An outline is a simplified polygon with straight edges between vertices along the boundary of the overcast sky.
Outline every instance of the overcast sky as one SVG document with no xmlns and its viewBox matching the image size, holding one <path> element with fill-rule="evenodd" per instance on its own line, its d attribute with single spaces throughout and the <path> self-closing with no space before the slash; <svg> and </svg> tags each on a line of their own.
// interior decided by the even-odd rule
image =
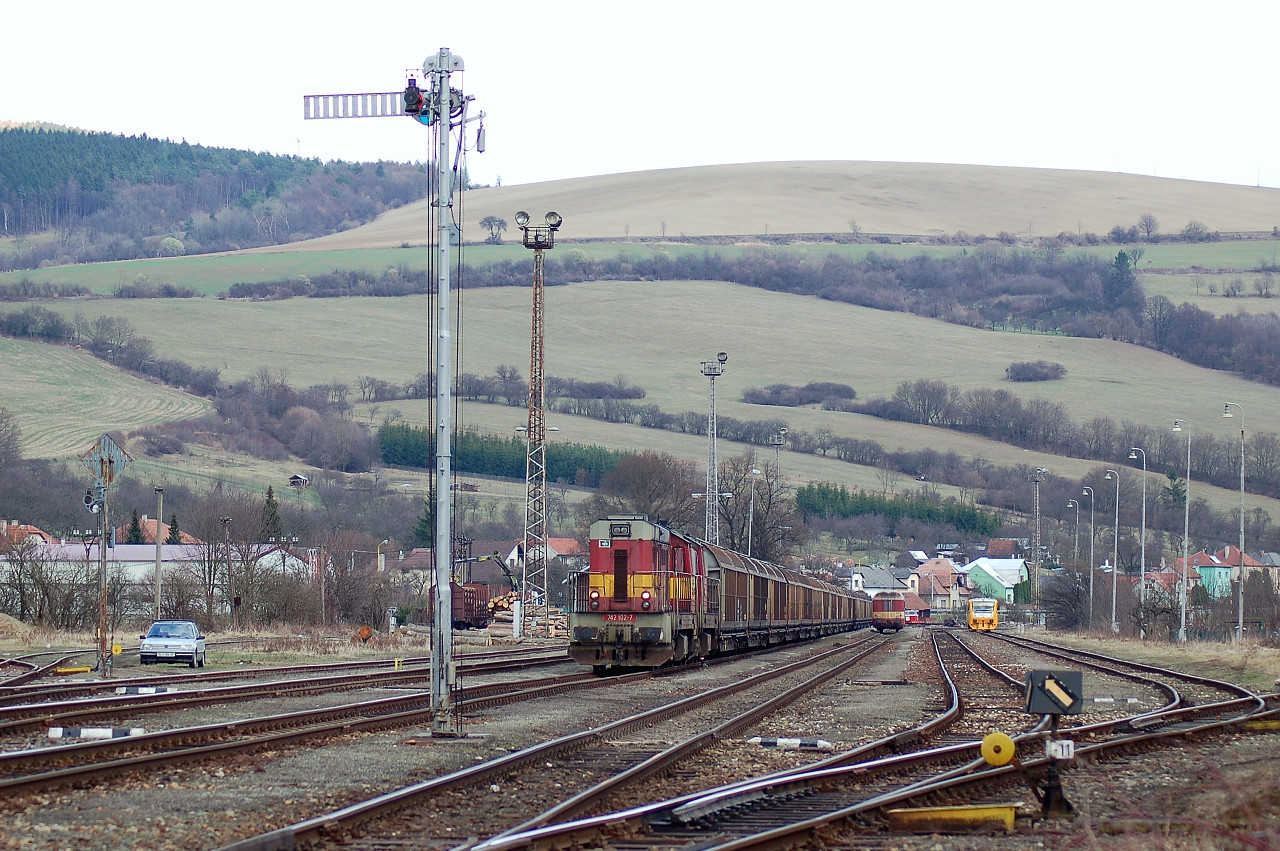
<svg viewBox="0 0 1280 851">
<path fill-rule="evenodd" d="M 486 114 L 487 152 L 467 159 L 473 180 L 509 184 L 679 166 L 782 160 L 855 160 L 963 163 L 1114 171 L 1221 182 L 1280 186 L 1280 126 L 1275 101 L 1280 68 L 1272 42 L 1280 35 L 1280 2 L 1156 3 L 916 2 L 653 0 L 642 2 L 361 2 L 348 4 L 252 2 L 63 1 L 7 4 L 0 61 L 0 119 L 48 121 L 87 129 L 326 159 L 411 161 L 427 159 L 429 133 L 408 118 L 302 121 L 305 94 L 395 91 L 442 46 L 463 57 L 467 70 L 458 82 Z"/>
</svg>

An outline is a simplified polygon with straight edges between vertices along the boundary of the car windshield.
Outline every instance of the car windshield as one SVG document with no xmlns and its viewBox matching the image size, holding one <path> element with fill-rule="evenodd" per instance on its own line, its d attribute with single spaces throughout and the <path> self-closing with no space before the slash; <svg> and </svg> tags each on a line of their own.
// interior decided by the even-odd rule
<svg viewBox="0 0 1280 851">
<path fill-rule="evenodd" d="M 195 637 L 191 625 L 187 624 L 159 624 L 153 624 L 148 634 L 148 637 L 155 638 L 188 638 Z"/>
</svg>

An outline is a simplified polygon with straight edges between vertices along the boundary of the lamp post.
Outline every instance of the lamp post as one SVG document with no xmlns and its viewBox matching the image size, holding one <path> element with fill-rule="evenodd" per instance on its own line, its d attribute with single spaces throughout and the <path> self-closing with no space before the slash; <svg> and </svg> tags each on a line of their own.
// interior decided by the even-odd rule
<svg viewBox="0 0 1280 851">
<path fill-rule="evenodd" d="M 1185 643 L 1187 639 L 1186 630 L 1187 609 L 1189 592 L 1188 581 L 1188 554 L 1191 454 L 1191 436 L 1188 430 L 1186 437 L 1187 452 L 1186 457 L 1186 477 L 1184 493 L 1184 534 L 1183 538 L 1182 579 L 1180 614 L 1179 642 Z M 1173 431 L 1180 432 L 1189 427 L 1188 421 L 1175 419 Z"/>
<path fill-rule="evenodd" d="M 1118 632 L 1118 624 L 1116 618 L 1116 590 L 1118 582 L 1118 539 L 1119 517 L 1120 479 L 1119 471 L 1107 470 L 1105 478 L 1110 479 L 1114 476 L 1116 484 L 1115 517 L 1113 544 L 1112 575 L 1111 626 L 1113 634 Z"/>
<path fill-rule="evenodd" d="M 1245 511 L 1245 441 L 1244 410 L 1240 403 L 1228 402 L 1224 404 L 1223 418 L 1232 418 L 1231 407 L 1239 408 L 1241 421 L 1240 436 L 1240 505 L 1239 528 L 1239 558 L 1238 589 L 1237 593 L 1238 601 L 1238 616 L 1236 636 L 1236 642 L 1243 642 L 1245 568 L 1244 535 Z"/>
<path fill-rule="evenodd" d="M 778 474 L 781 475 L 780 470 L 780 451 L 785 445 L 788 429 L 782 426 L 777 433 L 770 435 L 769 440 L 769 445 L 773 446 L 775 451 L 775 466 L 778 470 Z"/>
<path fill-rule="evenodd" d="M 533 300 L 531 331 L 529 392 L 528 399 L 525 528 L 523 538 L 526 555 L 522 575 L 522 591 L 532 594 L 531 605 L 522 612 L 530 627 L 536 622 L 543 635 L 550 635 L 547 613 L 549 591 L 547 573 L 547 503 L 546 480 L 545 370 L 544 293 L 543 251 L 554 247 L 554 235 L 563 223 L 562 217 L 554 211 L 546 212 L 542 226 L 531 225 L 529 213 L 522 210 L 515 213 L 515 222 L 523 233 L 523 246 L 534 251 Z M 452 565 L 449 572 L 437 577 L 437 583 L 448 583 Z M 542 602 L 536 602 L 540 594 Z"/>
<path fill-rule="evenodd" d="M 385 567 L 384 556 L 381 548 L 389 543 L 389 539 L 383 539 L 377 546 L 376 550 L 377 570 L 380 573 L 385 572 Z"/>
<path fill-rule="evenodd" d="M 1079 524 L 1079 505 L 1078 501 L 1074 499 L 1070 499 L 1067 503 L 1068 508 L 1074 507 L 1076 512 L 1074 532 L 1073 562 L 1078 562 L 1079 556 L 1079 544 L 1078 540 Z"/>
<path fill-rule="evenodd" d="M 716 361 L 705 361 L 701 363 L 701 373 L 710 380 L 708 424 L 708 453 L 706 494 L 719 494 L 718 474 L 716 401 L 715 392 L 715 378 L 723 374 L 728 356 L 726 352 L 718 352 Z M 707 498 L 705 517 L 705 538 L 712 544 L 719 545 L 719 512 L 714 500 Z"/>
<path fill-rule="evenodd" d="M 1087 627 L 1091 631 L 1094 605 L 1094 573 L 1096 565 L 1094 554 L 1095 524 L 1095 497 L 1093 488 L 1084 485 L 1082 495 L 1087 494 L 1091 499 L 1090 520 L 1090 559 L 1089 582 L 1089 613 Z"/>
<path fill-rule="evenodd" d="M 1145 450 L 1134 446 L 1130 451 L 1129 458 L 1134 461 L 1141 454 L 1143 473 L 1142 506 L 1140 551 L 1140 570 L 1139 597 L 1140 607 L 1145 607 L 1145 551 L 1147 507 L 1147 462 Z M 1140 631 L 1140 637 L 1145 638 L 1145 611 L 1139 617 Z"/>
<path fill-rule="evenodd" d="M 753 539 L 755 488 L 756 477 L 760 474 L 760 470 L 753 467 L 751 471 L 751 491 L 748 516 L 747 521 L 748 541 L 747 552 L 748 557 L 752 557 L 753 547 L 752 548 Z"/>
</svg>

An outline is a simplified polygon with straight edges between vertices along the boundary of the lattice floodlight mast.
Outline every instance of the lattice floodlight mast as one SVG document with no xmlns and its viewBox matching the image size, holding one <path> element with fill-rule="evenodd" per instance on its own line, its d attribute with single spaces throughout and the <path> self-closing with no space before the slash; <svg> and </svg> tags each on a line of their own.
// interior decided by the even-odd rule
<svg viewBox="0 0 1280 851">
<path fill-rule="evenodd" d="M 426 59 L 421 72 L 428 85 L 420 88 L 417 79 L 411 76 L 403 92 L 304 96 L 304 119 L 384 117 L 409 115 L 435 129 L 435 213 L 437 226 L 436 253 L 437 286 L 436 395 L 437 432 L 436 437 L 435 565 L 432 627 L 431 688 L 434 733 L 448 734 L 456 731 L 453 701 L 456 680 L 452 655 L 452 545 L 450 498 L 452 431 L 450 297 L 451 276 L 449 252 L 458 228 L 453 217 L 454 174 L 450 162 L 450 141 L 453 128 L 463 129 L 469 121 L 465 113 L 472 98 L 450 84 L 452 73 L 465 71 L 463 59 L 445 47 Z M 476 151 L 484 151 L 483 111 L 475 118 L 481 122 L 476 141 Z"/>
<path fill-rule="evenodd" d="M 708 425 L 708 455 L 706 489 L 704 494 L 705 508 L 705 537 L 711 543 L 719 545 L 719 512 L 720 490 L 718 481 L 717 431 L 715 385 L 715 378 L 723 374 L 728 356 L 726 352 L 718 352 L 716 361 L 705 361 L 701 363 L 701 373 L 709 378 L 710 383 Z"/>
<path fill-rule="evenodd" d="M 549 212 L 544 216 L 545 225 L 531 227 L 529 214 L 522 210 L 515 213 L 515 222 L 522 232 L 524 247 L 534 250 L 533 288 L 528 409 L 525 520 L 523 544 L 524 554 L 522 577 L 522 633 L 530 635 L 550 635 L 548 619 L 546 445 L 544 368 L 545 364 L 543 250 L 554 248 L 554 235 L 564 220 L 555 212 Z"/>
</svg>

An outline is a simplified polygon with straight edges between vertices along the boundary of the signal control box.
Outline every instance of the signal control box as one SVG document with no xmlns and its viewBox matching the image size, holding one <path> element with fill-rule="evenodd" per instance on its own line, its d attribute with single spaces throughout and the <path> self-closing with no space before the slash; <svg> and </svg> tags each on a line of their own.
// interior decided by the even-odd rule
<svg viewBox="0 0 1280 851">
<path fill-rule="evenodd" d="M 1041 715 L 1078 715 L 1083 709 L 1083 674 L 1079 671 L 1055 671 L 1033 670 L 1028 672 L 1025 689 L 1026 713 Z"/>
</svg>

